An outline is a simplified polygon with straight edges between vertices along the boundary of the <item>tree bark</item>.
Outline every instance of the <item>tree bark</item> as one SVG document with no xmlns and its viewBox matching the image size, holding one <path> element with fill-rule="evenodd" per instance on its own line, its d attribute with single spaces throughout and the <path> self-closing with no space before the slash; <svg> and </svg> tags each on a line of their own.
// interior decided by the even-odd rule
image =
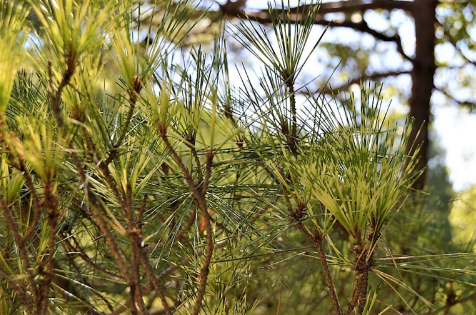
<svg viewBox="0 0 476 315">
<path fill-rule="evenodd" d="M 436 9 L 437 1 L 433 0 L 416 0 L 411 11 L 415 24 L 415 30 L 416 46 L 415 55 L 413 59 L 413 68 L 411 72 L 412 82 L 412 94 L 409 101 L 410 109 L 409 116 L 414 118 L 414 127 L 410 135 L 410 139 L 415 141 L 415 144 L 421 144 L 420 155 L 420 159 L 418 165 L 418 170 L 426 167 L 428 160 L 428 150 L 429 144 L 428 133 L 430 118 L 430 101 L 434 85 L 434 76 L 436 68 L 435 59 L 435 35 Z M 419 189 L 423 189 L 426 181 L 426 172 L 414 183 L 414 188 Z M 413 154 L 414 149 L 410 150 L 411 142 L 407 150 L 407 154 Z M 420 129 L 419 136 L 416 135 Z"/>
</svg>

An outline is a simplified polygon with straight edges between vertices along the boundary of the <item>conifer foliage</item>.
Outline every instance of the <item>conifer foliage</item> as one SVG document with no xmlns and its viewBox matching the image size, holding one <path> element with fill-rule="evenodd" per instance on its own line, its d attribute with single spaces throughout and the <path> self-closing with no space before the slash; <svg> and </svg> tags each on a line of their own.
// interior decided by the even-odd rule
<svg viewBox="0 0 476 315">
<path fill-rule="evenodd" d="M 378 86 L 368 85 L 360 94 L 330 99 L 321 94 L 310 94 L 296 84 L 300 71 L 319 42 L 308 43 L 317 6 L 307 6 L 292 14 L 282 2 L 281 9 L 268 8 L 272 18 L 272 34 L 246 19 L 226 29 L 260 60 L 263 72 L 256 77 L 242 69 L 239 88 L 230 83 L 225 37 L 218 33 L 210 53 L 200 48 L 181 49 L 181 42 L 196 22 L 189 19 L 194 10 L 192 1 L 158 1 L 155 5 L 131 1 L 30 0 L 23 4 L 0 0 L 0 228 L 0 314 L 260 314 L 266 302 L 277 301 L 276 312 L 292 307 L 283 300 L 286 267 L 298 262 L 306 265 L 306 277 L 295 280 L 301 292 L 316 304 L 294 305 L 294 313 L 302 308 L 324 314 L 369 314 L 402 305 L 410 310 L 435 311 L 444 298 L 415 291 L 402 273 L 419 272 L 429 256 L 392 256 L 385 234 L 411 194 L 410 188 L 422 171 L 417 169 L 418 147 L 412 157 L 405 154 L 411 125 L 393 126 L 386 122 L 386 111 L 381 103 Z M 144 12 L 160 10 L 161 19 L 158 28 L 145 27 Z M 471 270 L 458 268 L 459 283 L 470 284 Z M 21 60 L 28 58 L 35 64 L 33 74 L 22 70 Z M 449 267 L 433 265 L 428 275 L 455 271 Z M 34 29 L 25 21 L 29 13 L 37 18 L 42 27 Z M 108 88 L 106 82 L 115 82 L 120 88 Z M 455 259 L 471 259 L 471 255 L 458 255 Z M 390 295 L 378 293 L 381 284 Z"/>
</svg>

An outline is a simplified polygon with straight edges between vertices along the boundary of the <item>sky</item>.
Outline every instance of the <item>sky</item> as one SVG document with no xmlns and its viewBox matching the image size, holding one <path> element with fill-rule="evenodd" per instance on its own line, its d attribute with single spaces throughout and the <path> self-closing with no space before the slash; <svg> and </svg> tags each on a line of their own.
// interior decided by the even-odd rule
<svg viewBox="0 0 476 315">
<path fill-rule="evenodd" d="M 476 114 L 471 114 L 454 106 L 433 106 L 433 113 L 435 117 L 434 122 L 434 127 L 438 131 L 439 142 L 446 151 L 446 165 L 449 171 L 450 180 L 453 184 L 453 189 L 457 191 L 465 190 L 476 184 Z"/>
<path fill-rule="evenodd" d="M 474 114 L 451 103 L 440 94 L 434 93 L 432 100 L 433 104 L 432 113 L 434 117 L 433 130 L 437 130 L 437 134 L 432 135 L 433 140 L 441 146 L 447 152 L 444 161 L 449 172 L 449 177 L 455 191 L 460 191 L 465 190 L 476 184 L 476 108 Z M 414 45 L 413 25 L 411 20 L 402 13 L 393 15 L 392 18 L 399 20 L 399 33 L 407 36 L 402 36 L 403 42 L 402 44 L 405 52 L 410 55 L 413 53 Z M 371 13 L 365 17 L 370 26 L 377 30 L 386 28 L 385 20 L 379 19 L 378 15 Z M 436 48 L 436 53 L 437 57 L 445 57 L 452 58 L 453 51 L 447 46 L 442 46 Z M 247 7 L 257 9 L 266 8 L 268 2 L 264 0 L 248 0 Z M 295 6 L 298 2 L 298 0 L 291 0 L 290 5 Z M 324 39 L 332 34 L 325 34 Z M 371 66 L 379 67 L 378 65 L 372 64 Z M 408 80 L 408 78 L 402 78 L 401 80 Z M 431 166 L 434 161 L 429 161 Z M 346 36 L 337 35 L 342 38 Z M 287 0 L 283 2 L 287 5 Z M 405 86 L 404 82 L 401 86 Z"/>
</svg>

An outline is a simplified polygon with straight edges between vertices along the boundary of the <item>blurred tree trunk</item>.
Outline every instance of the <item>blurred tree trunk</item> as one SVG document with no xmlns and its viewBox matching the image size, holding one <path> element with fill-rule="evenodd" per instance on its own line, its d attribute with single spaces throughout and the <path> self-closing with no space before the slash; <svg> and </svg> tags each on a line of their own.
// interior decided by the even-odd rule
<svg viewBox="0 0 476 315">
<path fill-rule="evenodd" d="M 429 145 L 428 130 L 430 119 L 430 104 L 431 97 L 434 87 L 434 76 L 436 68 L 434 55 L 435 51 L 435 24 L 436 22 L 435 13 L 437 1 L 431 0 L 417 0 L 411 12 L 415 22 L 415 32 L 416 44 L 415 55 L 412 59 L 413 68 L 411 72 L 412 84 L 412 95 L 409 101 L 410 109 L 409 116 L 415 118 L 415 124 L 411 134 L 411 140 L 415 139 L 417 144 L 421 144 L 420 158 L 418 169 L 426 167 L 428 160 L 428 149 Z M 426 171 L 413 186 L 417 189 L 421 189 L 425 186 L 426 175 Z M 410 147 L 406 149 L 409 154 L 413 154 Z"/>
</svg>

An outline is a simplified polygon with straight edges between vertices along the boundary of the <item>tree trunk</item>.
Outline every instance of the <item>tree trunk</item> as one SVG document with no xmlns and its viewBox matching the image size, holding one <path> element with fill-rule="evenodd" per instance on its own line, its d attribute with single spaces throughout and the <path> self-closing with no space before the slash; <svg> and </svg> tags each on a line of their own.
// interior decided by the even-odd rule
<svg viewBox="0 0 476 315">
<path fill-rule="evenodd" d="M 415 23 L 416 48 L 411 75 L 412 79 L 412 95 L 409 101 L 410 109 L 409 115 L 414 118 L 414 127 L 409 138 L 416 141 L 416 144 L 421 144 L 420 159 L 418 165 L 419 169 L 426 167 L 428 160 L 428 133 L 430 118 L 430 101 L 434 85 L 434 76 L 436 68 L 434 52 L 435 46 L 435 27 L 436 17 L 435 13 L 437 1 L 431 0 L 416 0 L 412 12 Z M 415 189 L 423 189 L 426 179 L 426 171 L 417 181 L 414 185 Z M 407 154 L 413 154 L 409 146 L 407 150 Z M 416 135 L 420 129 L 420 135 Z"/>
</svg>

